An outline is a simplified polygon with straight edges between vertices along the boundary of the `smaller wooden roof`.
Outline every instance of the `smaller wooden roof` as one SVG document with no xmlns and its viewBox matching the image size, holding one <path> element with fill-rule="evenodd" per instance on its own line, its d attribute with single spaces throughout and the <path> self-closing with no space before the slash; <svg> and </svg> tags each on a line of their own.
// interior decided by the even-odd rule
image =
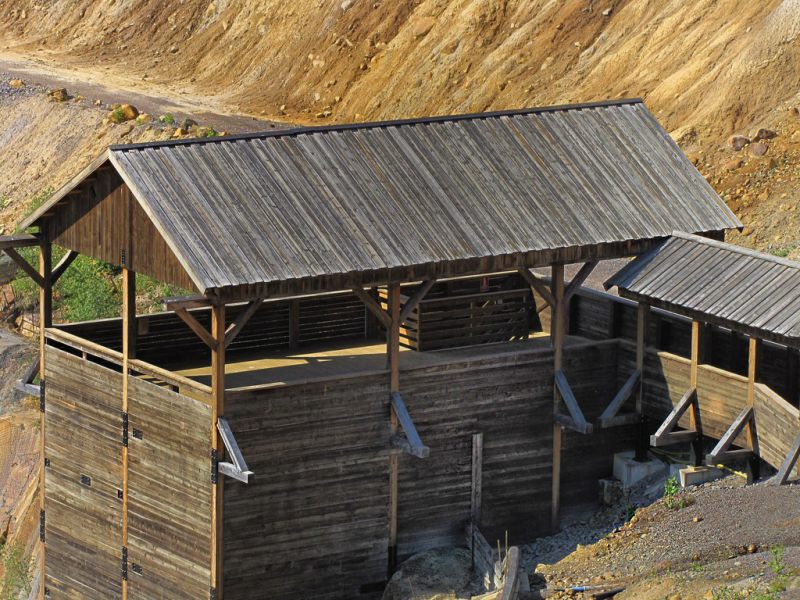
<svg viewBox="0 0 800 600">
<path fill-rule="evenodd" d="M 800 346 L 800 263 L 734 245 L 676 231 L 670 238 L 634 260 L 605 283 L 606 289 L 616 285 L 621 296 L 655 306 L 702 321 L 712 323 L 762 339 L 796 347 Z"/>
</svg>

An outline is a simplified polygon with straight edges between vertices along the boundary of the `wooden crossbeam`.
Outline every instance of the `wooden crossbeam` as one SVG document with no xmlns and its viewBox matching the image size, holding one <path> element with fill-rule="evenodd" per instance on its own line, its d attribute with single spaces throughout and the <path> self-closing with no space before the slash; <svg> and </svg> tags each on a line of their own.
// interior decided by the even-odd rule
<svg viewBox="0 0 800 600">
<path fill-rule="evenodd" d="M 17 264 L 19 268 L 23 270 L 40 288 L 44 286 L 44 280 L 41 274 L 13 248 L 8 247 L 2 250 Z"/>
<path fill-rule="evenodd" d="M 584 263 L 579 271 L 572 279 L 565 289 L 564 296 L 565 302 L 568 302 L 571 297 L 580 287 L 585 281 L 597 265 L 599 261 L 594 260 Z"/>
<path fill-rule="evenodd" d="M 400 322 L 401 324 L 407 321 L 411 314 L 416 308 L 420 302 L 427 294 L 436 282 L 436 278 L 432 278 L 423 282 L 421 286 L 417 290 L 405 304 L 400 314 Z"/>
<path fill-rule="evenodd" d="M 225 332 L 225 341 L 224 339 L 225 348 L 228 348 L 263 303 L 264 299 L 257 299 L 250 302 L 245 309 L 236 319 L 232 324 L 228 326 Z"/>
<path fill-rule="evenodd" d="M 775 481 L 778 485 L 786 484 L 800 457 L 800 433 L 798 433 L 777 474 Z"/>
<path fill-rule="evenodd" d="M 168 311 L 176 311 L 179 309 L 204 308 L 211 306 L 210 300 L 206 297 L 201 295 L 166 298 L 162 301 L 164 309 Z"/>
<path fill-rule="evenodd" d="M 696 388 L 690 388 L 681 398 L 660 426 L 655 434 L 651 436 L 650 441 L 651 446 L 659 447 L 691 441 L 697 437 L 698 432 L 690 430 L 688 431 L 674 431 L 678 422 L 685 412 L 696 403 Z"/>
<path fill-rule="evenodd" d="M 418 458 L 428 458 L 431 449 L 423 444 L 409 413 L 405 405 L 399 392 L 392 392 L 391 397 L 392 408 L 399 422 L 409 446 L 402 448 L 410 454 Z"/>
<path fill-rule="evenodd" d="M 542 297 L 547 305 L 551 306 L 555 306 L 555 300 L 548 285 L 541 279 L 534 274 L 527 268 L 520 268 L 518 271 L 521 276 L 525 279 L 529 286 L 535 289 Z"/>
<path fill-rule="evenodd" d="M 623 405 L 631 396 L 634 392 L 642 374 L 640 370 L 636 369 L 626 381 L 598 419 L 601 428 L 608 428 L 613 423 L 615 418 Z"/>
<path fill-rule="evenodd" d="M 16 234 L 14 235 L 0 236 L 0 250 L 5 250 L 9 248 L 13 249 L 15 248 L 39 246 L 41 242 L 38 237 L 30 234 Z"/>
<path fill-rule="evenodd" d="M 218 346 L 217 342 L 209 331 L 203 327 L 191 313 L 185 308 L 176 308 L 174 311 L 195 333 L 207 346 L 213 350 L 215 350 Z"/>
<path fill-rule="evenodd" d="M 391 328 L 392 320 L 389 314 L 383 310 L 376 300 L 365 290 L 359 287 L 355 287 L 351 289 L 355 295 L 362 301 L 370 312 L 372 312 L 387 329 Z"/>
<path fill-rule="evenodd" d="M 33 383 L 40 370 L 41 357 L 37 356 L 36 358 L 26 370 L 25 374 L 16 383 L 15 388 L 28 395 L 37 396 L 40 394 L 41 390 L 40 386 Z"/>
<path fill-rule="evenodd" d="M 712 465 L 720 463 L 733 458 L 738 458 L 750 456 L 753 450 L 747 449 L 731 451 L 729 449 L 735 439 L 743 430 L 753 417 L 753 407 L 747 405 L 739 414 L 711 452 L 706 457 L 706 463 Z"/>
<path fill-rule="evenodd" d="M 557 390 L 561 398 L 568 409 L 570 421 L 566 422 L 559 421 L 567 427 L 583 434 L 587 434 L 592 432 L 593 426 L 587 422 L 572 391 L 567 379 L 563 371 L 558 370 L 555 375 L 555 382 Z M 556 417 L 561 416 L 557 413 Z"/>
<path fill-rule="evenodd" d="M 53 270 L 52 272 L 51 279 L 53 286 L 79 255 L 79 253 L 70 249 L 62 258 Z"/>
</svg>

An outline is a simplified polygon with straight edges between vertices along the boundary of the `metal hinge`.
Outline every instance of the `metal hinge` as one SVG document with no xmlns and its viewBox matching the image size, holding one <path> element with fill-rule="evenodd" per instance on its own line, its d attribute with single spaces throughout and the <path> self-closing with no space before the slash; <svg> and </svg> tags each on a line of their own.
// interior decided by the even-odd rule
<svg viewBox="0 0 800 600">
<path fill-rule="evenodd" d="M 127 267 L 127 252 L 125 248 L 121 248 L 120 251 L 120 265 L 124 267 Z"/>
<path fill-rule="evenodd" d="M 128 446 L 129 436 L 129 417 L 127 412 L 122 412 L 122 445 L 126 447 Z"/>
<path fill-rule="evenodd" d="M 43 414 L 45 411 L 45 392 L 46 388 L 45 381 L 41 380 L 40 382 L 39 405 L 40 410 Z"/>
<path fill-rule="evenodd" d="M 218 478 L 218 462 L 219 464 L 217 449 L 212 448 L 210 453 L 211 459 L 211 484 L 217 484 Z"/>
<path fill-rule="evenodd" d="M 45 543 L 45 533 L 46 515 L 45 510 L 40 510 L 40 532 L 39 536 L 42 543 Z"/>
<path fill-rule="evenodd" d="M 210 600 L 217 600 L 217 592 L 216 588 L 212 587 L 211 586 L 209 596 Z"/>
<path fill-rule="evenodd" d="M 128 551 L 127 547 L 123 546 L 122 549 L 121 568 L 121 572 L 122 580 L 127 581 L 128 577 Z"/>
</svg>

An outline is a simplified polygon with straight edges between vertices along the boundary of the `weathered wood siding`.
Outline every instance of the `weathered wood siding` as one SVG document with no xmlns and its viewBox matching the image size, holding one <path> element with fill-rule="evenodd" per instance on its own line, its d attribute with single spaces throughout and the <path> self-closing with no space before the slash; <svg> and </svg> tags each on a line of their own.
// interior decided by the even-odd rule
<svg viewBox="0 0 800 600">
<path fill-rule="evenodd" d="M 388 373 L 376 373 L 352 378 L 233 392 L 226 399 L 226 413 L 249 466 L 257 473 L 250 485 L 225 482 L 225 587 L 228 598 L 358 597 L 360 587 L 384 579 L 388 538 L 388 444 L 389 434 Z M 552 464 L 553 352 L 539 349 L 495 354 L 401 371 L 401 393 L 424 443 L 432 449 L 429 459 L 400 456 L 398 524 L 398 553 L 401 558 L 429 548 L 462 544 L 464 527 L 471 514 L 472 434 L 484 433 L 481 528 L 491 537 L 527 541 L 549 529 Z M 596 499 L 596 479 L 611 474 L 611 452 L 619 446 L 629 447 L 630 432 L 619 430 L 590 437 L 566 435 L 563 472 L 565 506 L 575 506 Z M 593 415 L 613 396 L 616 377 L 616 341 L 567 348 L 564 367 L 574 382 L 575 394 Z"/>
<path fill-rule="evenodd" d="M 95 181 L 86 184 L 84 193 L 59 204 L 50 218 L 45 221 L 50 238 L 55 244 L 116 265 L 126 264 L 130 269 L 193 291 L 195 286 L 165 241 L 114 169 L 97 171 Z M 126 256 L 123 262 L 122 255 L 124 251 Z"/>
<path fill-rule="evenodd" d="M 209 593 L 210 571 L 211 479 L 211 413 L 209 405 L 186 397 L 154 384 L 134 377 L 129 377 L 128 411 L 129 417 L 128 512 L 129 600 L 154 600 L 164 598 L 179 600 L 206 599 Z"/>
<path fill-rule="evenodd" d="M 224 561 L 225 593 L 228 600 L 289 599 L 300 598 L 335 599 L 359 597 L 361 585 L 384 581 L 387 567 L 389 394 L 387 377 L 377 375 L 240 393 L 230 393 L 226 399 L 226 415 L 250 468 L 257 474 L 248 486 L 227 479 L 224 497 Z"/>
<path fill-rule="evenodd" d="M 291 303 L 297 303 L 297 316 L 296 341 L 300 344 L 366 337 L 366 325 L 367 313 L 363 303 L 350 292 L 317 297 L 266 302 L 258 310 L 229 347 L 228 352 L 287 349 L 293 334 L 291 323 Z M 176 361 L 176 357 L 186 360 L 209 356 L 208 348 L 175 313 L 166 312 L 137 317 L 138 330 L 137 355 L 142 360 L 156 364 Z M 115 350 L 121 349 L 122 320 L 114 318 L 82 323 L 59 325 L 60 329 Z M 210 330 L 210 312 L 207 308 L 191 311 L 203 326 Z M 247 306 L 240 304 L 228 308 L 227 320 L 232 323 Z"/>
<path fill-rule="evenodd" d="M 759 384 L 756 388 L 754 403 L 755 409 L 760 457 L 776 469 L 780 468 L 795 439 L 800 431 L 800 410 L 790 405 L 766 386 Z M 794 478 L 800 478 L 800 460 L 792 473 Z"/>
<path fill-rule="evenodd" d="M 46 563 L 45 584 L 52 600 L 65 599 L 106 600 L 121 597 L 122 504 L 117 491 L 122 489 L 121 434 L 122 374 L 49 346 L 46 351 L 45 374 L 46 379 L 45 456 L 49 462 L 45 475 L 46 513 Z"/>
</svg>

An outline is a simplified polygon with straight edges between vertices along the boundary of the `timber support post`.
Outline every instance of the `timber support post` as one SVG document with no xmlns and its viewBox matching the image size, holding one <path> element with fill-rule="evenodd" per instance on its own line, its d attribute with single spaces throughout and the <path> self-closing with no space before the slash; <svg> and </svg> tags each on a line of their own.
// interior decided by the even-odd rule
<svg viewBox="0 0 800 600">
<path fill-rule="evenodd" d="M 211 490 L 212 495 L 211 510 L 211 583 L 212 597 L 222 600 L 223 596 L 222 565 L 223 561 L 222 550 L 223 514 L 223 479 L 217 474 L 217 467 L 224 447 L 218 427 L 218 418 L 224 416 L 225 382 L 225 358 L 226 308 L 224 304 L 213 304 L 211 310 L 211 337 L 214 343 L 211 347 L 211 392 L 212 398 L 210 430 L 211 434 L 212 479 Z"/>
<path fill-rule="evenodd" d="M 752 413 L 747 425 L 747 437 L 748 445 L 752 452 L 749 462 L 751 474 L 754 482 L 760 478 L 760 456 L 758 438 L 756 427 L 755 414 L 755 387 L 758 375 L 758 362 L 761 345 L 761 340 L 750 335 L 748 342 L 748 371 L 747 394 L 747 406 L 751 409 Z"/>
<path fill-rule="evenodd" d="M 45 545 L 45 514 L 46 509 L 45 494 L 45 480 L 46 476 L 45 461 L 46 412 L 45 383 L 45 347 L 46 343 L 45 330 L 52 325 L 52 245 L 49 241 L 42 239 L 40 245 L 38 276 L 42 279 L 39 294 L 39 346 L 40 402 L 41 413 L 40 418 L 40 479 L 39 484 L 41 525 L 40 538 L 41 543 L 40 582 L 40 597 L 44 599 L 46 588 L 46 575 L 45 562 L 46 558 Z"/>
<path fill-rule="evenodd" d="M 643 407 L 646 351 L 651 316 L 650 305 L 640 302 L 637 308 L 637 334 L 636 357 L 636 368 L 639 374 L 639 378 L 636 390 L 635 410 L 639 418 L 639 428 L 635 456 L 635 460 L 642 462 L 647 460 L 649 441 L 646 416 Z"/>
<path fill-rule="evenodd" d="M 391 395 L 399 393 L 400 381 L 399 349 L 400 327 L 400 304 L 401 300 L 399 283 L 393 283 L 388 286 L 388 316 L 389 320 L 387 332 L 387 361 L 390 374 L 390 433 L 392 437 L 397 436 L 399 423 L 398 416 L 391 403 Z M 388 556 L 388 574 L 390 578 L 397 566 L 397 528 L 399 463 L 397 454 L 390 454 L 389 459 L 389 533 Z"/>
<path fill-rule="evenodd" d="M 554 354 L 554 375 L 562 370 L 565 320 L 564 291 L 564 266 L 555 263 L 552 267 L 551 288 L 551 295 L 553 302 L 551 306 L 551 343 Z M 553 440 L 551 506 L 551 528 L 554 532 L 559 528 L 560 514 L 560 493 L 562 425 L 555 419 L 559 411 L 560 397 L 554 378 Z"/>
<path fill-rule="evenodd" d="M 704 359 L 704 334 L 706 330 L 698 320 L 692 320 L 690 379 L 690 389 L 697 390 L 698 374 L 699 363 Z M 695 466 L 702 466 L 704 457 L 703 450 L 703 438 L 702 425 L 700 417 L 699 402 L 696 394 L 695 394 L 690 414 L 690 427 L 695 433 L 692 442 L 694 456 Z"/>
<path fill-rule="evenodd" d="M 136 274 L 123 266 L 122 273 L 122 364 L 122 407 L 123 429 L 128 421 L 129 403 L 129 393 L 130 361 L 136 357 L 136 344 L 138 332 L 136 324 Z M 127 556 L 128 539 L 129 473 L 129 452 L 126 436 L 123 432 L 122 457 L 122 539 L 123 555 Z M 123 564 L 122 595 L 122 600 L 127 600 L 128 596 L 127 564 Z"/>
</svg>

